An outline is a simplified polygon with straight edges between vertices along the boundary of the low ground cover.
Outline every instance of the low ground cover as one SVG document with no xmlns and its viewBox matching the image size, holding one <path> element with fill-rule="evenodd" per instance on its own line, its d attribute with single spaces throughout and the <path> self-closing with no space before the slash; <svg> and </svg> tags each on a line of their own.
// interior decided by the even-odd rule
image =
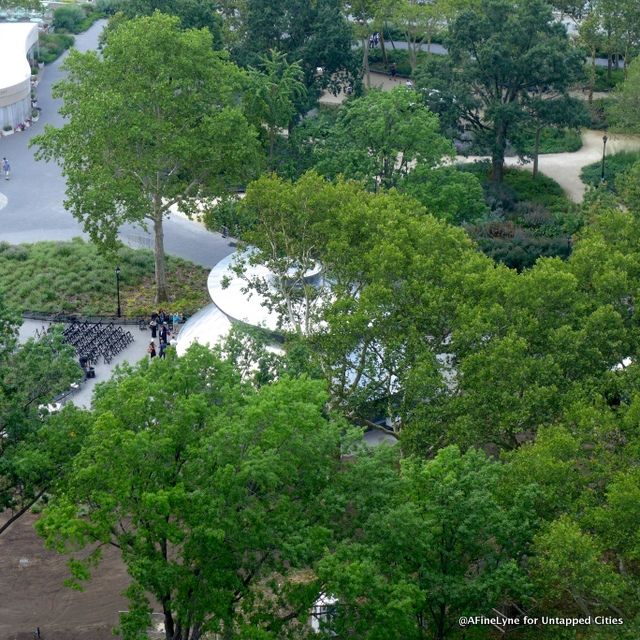
<svg viewBox="0 0 640 640">
<path fill-rule="evenodd" d="M 553 180 L 540 174 L 534 179 L 530 171 L 511 167 L 505 170 L 504 182 L 499 188 L 492 184 L 490 178 L 490 167 L 488 162 L 460 165 L 460 170 L 472 172 L 481 180 L 487 204 L 491 212 L 485 221 L 466 226 L 467 231 L 484 253 L 496 260 L 519 270 L 532 266 L 539 257 L 568 257 L 571 251 L 571 235 L 581 227 L 582 221 L 578 208 L 568 200 L 560 186 Z"/>
<path fill-rule="evenodd" d="M 623 151 L 606 157 L 605 162 L 605 185 L 608 190 L 616 192 L 616 184 L 618 177 L 630 170 L 632 166 L 640 160 L 640 152 Z M 600 160 L 582 168 L 580 178 L 586 185 L 595 187 L 601 184 L 602 163 Z"/>
<path fill-rule="evenodd" d="M 41 242 L 33 244 L 11 245 L 5 242 L 0 243 L 0 289 L 4 291 L 6 303 L 19 311 L 34 311 L 50 313 L 62 312 L 83 315 L 114 315 L 116 310 L 115 266 L 120 267 L 122 313 L 126 316 L 147 315 L 158 306 L 154 302 L 154 265 L 152 251 L 122 247 L 114 257 L 106 257 L 98 253 L 94 245 L 77 238 L 68 242 Z M 178 258 L 168 257 L 167 272 L 171 301 L 167 308 L 189 315 L 210 302 L 206 289 L 207 269 Z"/>
</svg>

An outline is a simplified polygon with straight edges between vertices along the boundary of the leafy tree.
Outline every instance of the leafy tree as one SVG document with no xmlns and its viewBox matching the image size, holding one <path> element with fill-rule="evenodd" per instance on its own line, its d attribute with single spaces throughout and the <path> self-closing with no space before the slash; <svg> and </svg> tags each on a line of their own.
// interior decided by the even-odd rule
<svg viewBox="0 0 640 640">
<path fill-rule="evenodd" d="M 288 63 L 284 54 L 272 49 L 269 54 L 261 57 L 259 68 L 250 70 L 252 84 L 249 99 L 251 109 L 260 122 L 265 124 L 268 130 L 269 146 L 269 166 L 273 169 L 275 149 L 277 137 L 280 129 L 289 129 L 297 110 L 295 105 L 306 96 L 306 88 L 304 82 L 304 75 L 300 62 Z"/>
<path fill-rule="evenodd" d="M 42 10 L 42 5 L 40 0 L 0 0 L 0 9 L 13 8 L 23 8 L 35 10 Z"/>
<path fill-rule="evenodd" d="M 70 6 L 63 6 L 56 9 L 53 16 L 53 26 L 58 31 L 65 31 L 73 33 L 77 33 L 80 29 L 82 23 L 87 16 L 81 7 L 76 5 L 72 5 Z"/>
<path fill-rule="evenodd" d="M 640 117 L 638 109 L 640 102 L 640 57 L 632 62 L 629 68 L 627 77 L 622 85 L 614 94 L 614 101 L 610 108 L 610 117 L 615 128 L 636 133 L 640 132 Z"/>
<path fill-rule="evenodd" d="M 260 57 L 273 49 L 285 54 L 289 63 L 301 61 L 309 97 L 316 98 L 322 88 L 328 88 L 335 91 L 348 85 L 355 85 L 356 63 L 351 47 L 352 38 L 351 25 L 342 12 L 342 0 L 252 0 L 251 2 L 229 3 L 226 12 L 231 19 L 235 39 L 232 54 L 239 64 L 246 66 L 259 64 Z M 302 112 L 308 109 L 304 102 L 297 105 Z"/>
<path fill-rule="evenodd" d="M 528 1 L 484 0 L 479 5 L 458 15 L 451 26 L 447 43 L 450 61 L 444 64 L 428 63 L 417 78 L 417 86 L 423 89 L 426 102 L 434 112 L 446 114 L 445 124 L 462 123 L 474 131 L 480 143 L 485 143 L 491 148 L 493 180 L 497 183 L 502 183 L 505 151 L 508 139 L 527 119 L 526 103 L 532 92 L 549 91 L 565 96 L 574 79 L 579 76 L 582 66 L 581 56 L 572 46 L 562 25 L 553 18 L 550 6 L 541 0 Z"/>
<path fill-rule="evenodd" d="M 484 217 L 489 211 L 485 201 L 484 194 L 481 183 L 475 175 L 458 169 L 454 167 L 440 167 L 432 168 L 419 163 L 398 184 L 398 190 L 415 198 L 433 215 L 454 225 L 460 225 L 464 223 L 472 223 Z"/>
<path fill-rule="evenodd" d="M 157 11 L 167 15 L 178 16 L 182 29 L 208 29 L 213 37 L 213 47 L 222 49 L 222 20 L 215 4 L 206 0 L 129 0 L 120 3 L 119 9 L 128 19 L 151 15 Z"/>
<path fill-rule="evenodd" d="M 316 170 L 332 178 L 340 174 L 347 178 L 361 180 L 372 190 L 396 186 L 400 178 L 407 175 L 412 164 L 417 162 L 425 166 L 433 167 L 454 154 L 452 144 L 440 135 L 437 117 L 421 104 L 413 91 L 404 87 L 400 87 L 388 92 L 376 90 L 368 92 L 366 96 L 349 101 L 341 109 L 335 126 L 324 141 L 318 142 Z"/>
<path fill-rule="evenodd" d="M 96 395 L 89 434 L 68 478 L 38 521 L 38 529 L 50 545 L 69 552 L 91 546 L 94 551 L 70 562 L 76 579 L 86 579 L 92 563 L 99 559 L 101 545 L 110 544 L 119 548 L 132 581 L 129 591 L 130 612 L 122 616 L 120 632 L 125 640 L 141 637 L 150 623 L 148 595 L 152 595 L 162 607 L 167 640 L 197 640 L 212 632 L 227 638 L 254 637 L 248 630 L 262 628 L 262 637 L 283 637 L 286 621 L 305 618 L 318 590 L 313 578 L 296 580 L 295 568 L 310 566 L 331 539 L 323 497 L 340 463 L 339 425 L 324 416 L 325 393 L 321 382 L 287 379 L 256 389 L 242 382 L 232 367 L 206 348 L 194 346 L 181 359 L 170 355 L 165 361 L 140 364 L 136 369 L 122 369 Z"/>
<path fill-rule="evenodd" d="M 48 403 L 58 394 L 79 378 L 81 372 L 74 359 L 72 349 L 64 344 L 59 331 L 51 332 L 38 341 L 31 339 L 19 346 L 17 332 L 19 322 L 4 305 L 0 298 L 0 512 L 4 516 L 0 525 L 0 534 L 7 529 L 48 491 L 63 472 L 65 466 L 73 456 L 83 432 L 82 419 L 67 411 L 63 419 L 45 416 L 39 407 Z"/>
<path fill-rule="evenodd" d="M 500 464 L 489 460 L 484 454 L 472 449 L 463 454 L 454 446 L 439 451 L 433 460 L 402 460 L 400 477 L 389 485 L 389 490 L 365 521 L 357 543 L 347 543 L 320 563 L 319 573 L 327 591 L 337 597 L 338 603 L 331 627 L 339 637 L 349 634 L 366 640 L 430 638 L 440 640 L 456 635 L 459 616 L 474 611 L 487 611 L 511 597 L 519 597 L 526 589 L 526 579 L 517 562 L 525 547 L 520 531 L 526 537 L 531 535 L 521 521 L 527 517 L 528 507 L 524 502 L 513 508 L 503 508 L 497 497 L 497 489 L 503 470 Z M 363 472 L 356 460 L 355 471 Z"/>
<path fill-rule="evenodd" d="M 46 127 L 44 133 L 34 138 L 38 159 L 55 160 L 61 164 L 67 181 L 67 206 L 96 243 L 107 251 L 116 248 L 118 229 L 126 222 L 153 226 L 157 301 L 167 300 L 163 221 L 173 204 L 187 210 L 194 198 L 220 192 L 248 176 L 258 161 L 256 133 L 249 125 L 238 103 L 242 75 L 221 53 L 213 52 L 211 36 L 207 31 L 181 30 L 179 18 L 157 14 L 124 22 L 108 34 L 103 54 L 73 52 L 66 61 L 67 77 L 56 86 L 55 95 L 64 101 L 61 112 L 67 119 L 61 128 Z"/>
</svg>

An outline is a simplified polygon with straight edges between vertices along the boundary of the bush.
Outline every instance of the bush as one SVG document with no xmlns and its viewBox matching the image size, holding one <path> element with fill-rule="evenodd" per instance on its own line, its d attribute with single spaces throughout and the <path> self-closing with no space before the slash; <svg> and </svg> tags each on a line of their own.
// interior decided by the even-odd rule
<svg viewBox="0 0 640 640">
<path fill-rule="evenodd" d="M 570 236 L 582 227 L 583 219 L 578 207 L 567 200 L 561 187 L 553 180 L 539 173 L 535 180 L 529 171 L 506 167 L 503 184 L 496 186 L 490 182 L 490 164 L 486 162 L 460 165 L 460 170 L 472 172 L 482 181 L 486 201 L 492 212 L 492 220 L 467 226 L 466 230 L 484 253 L 496 260 L 518 270 L 531 267 L 539 257 L 555 256 L 565 258 L 570 254 Z"/>
<path fill-rule="evenodd" d="M 629 171 L 634 164 L 640 160 L 640 152 L 622 152 L 606 157 L 605 164 L 605 185 L 608 190 L 616 192 L 616 183 L 619 176 Z M 596 187 L 600 185 L 601 181 L 601 172 L 602 166 L 601 161 L 583 167 L 580 175 L 582 182 L 589 186 Z"/>
<path fill-rule="evenodd" d="M 577 152 L 582 146 L 582 139 L 579 130 L 553 127 L 544 127 L 541 132 L 539 151 L 540 154 L 569 152 Z M 535 132 L 527 132 L 522 138 L 520 144 L 526 154 L 530 155 L 534 152 L 535 142 Z"/>
<path fill-rule="evenodd" d="M 625 77 L 623 69 L 612 69 L 610 78 L 606 68 L 600 67 L 596 67 L 596 75 L 594 87 L 594 90 L 600 92 L 606 92 L 614 89 L 623 82 Z"/>
<path fill-rule="evenodd" d="M 7 304 L 16 309 L 54 313 L 61 311 L 83 315 L 110 315 L 114 313 L 115 287 L 114 269 L 116 264 L 121 268 L 121 296 L 124 313 L 130 316 L 145 314 L 154 309 L 154 259 L 151 251 L 122 248 L 111 259 L 101 255 L 94 246 L 78 238 L 68 242 L 44 242 L 22 245 L 0 244 L 0 288 L 4 291 Z M 167 278 L 173 305 L 180 301 L 180 311 L 190 314 L 210 302 L 206 285 L 209 270 L 170 256 L 167 260 Z"/>
<path fill-rule="evenodd" d="M 57 59 L 63 52 L 74 44 L 74 37 L 67 34 L 40 34 L 38 61 L 49 64 Z"/>
<path fill-rule="evenodd" d="M 81 7 L 74 5 L 60 7 L 53 12 L 53 26 L 56 31 L 75 33 L 79 33 L 83 22 L 86 18 L 86 14 Z"/>
</svg>

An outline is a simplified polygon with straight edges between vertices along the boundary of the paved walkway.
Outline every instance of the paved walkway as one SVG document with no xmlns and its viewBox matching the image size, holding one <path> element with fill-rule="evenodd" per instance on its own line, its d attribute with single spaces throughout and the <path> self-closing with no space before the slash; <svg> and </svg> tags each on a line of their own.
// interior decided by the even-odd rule
<svg viewBox="0 0 640 640">
<path fill-rule="evenodd" d="M 84 236 L 81 226 L 63 206 L 65 183 L 58 165 L 34 161 L 34 151 L 28 147 L 30 138 L 42 131 L 45 124 L 61 125 L 62 119 L 57 111 L 60 103 L 51 98 L 51 85 L 63 77 L 60 67 L 66 55 L 52 64 L 46 67 L 43 78 L 37 90 L 41 116 L 38 122 L 24 132 L 0 139 L 0 157 L 6 156 L 12 165 L 12 180 L 0 182 L 0 240 L 15 243 L 49 240 L 67 240 L 75 236 Z M 233 250 L 221 235 L 208 232 L 198 225 L 181 217 L 172 217 L 165 224 L 165 246 L 168 253 L 187 259 L 210 268 Z M 105 23 L 101 20 L 85 33 L 76 37 L 76 48 L 82 52 L 97 48 L 99 35 Z M 139 228 L 129 225 L 122 229 L 121 237 L 129 245 L 151 248 L 150 235 Z M 6 206 L 1 206 L 6 197 Z"/>
<path fill-rule="evenodd" d="M 581 169 L 585 166 L 601 160 L 603 149 L 603 131 L 586 130 L 582 132 L 583 147 L 576 152 L 568 153 L 543 154 L 539 156 L 539 171 L 560 184 L 569 198 L 575 202 L 582 202 L 587 188 L 580 178 Z M 606 150 L 607 155 L 612 155 L 621 151 L 635 151 L 640 150 L 640 136 L 607 133 L 608 139 Z M 532 162 L 523 164 L 516 158 L 506 158 L 506 164 L 510 166 L 518 166 L 532 170 Z M 458 161 L 467 162 L 482 159 L 477 157 L 470 158 L 458 157 Z"/>
</svg>

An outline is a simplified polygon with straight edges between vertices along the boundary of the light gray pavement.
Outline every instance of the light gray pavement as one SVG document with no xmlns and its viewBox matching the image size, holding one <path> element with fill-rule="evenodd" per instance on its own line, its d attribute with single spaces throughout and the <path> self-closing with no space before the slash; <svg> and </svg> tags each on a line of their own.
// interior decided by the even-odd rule
<svg viewBox="0 0 640 640">
<path fill-rule="evenodd" d="M 42 109 L 40 120 L 26 131 L 7 137 L 0 137 L 0 157 L 7 157 L 12 167 L 12 180 L 0 182 L 0 204 L 6 196 L 6 206 L 0 208 L 0 240 L 16 243 L 46 240 L 66 240 L 76 236 L 84 236 L 81 226 L 63 207 L 65 184 L 59 167 L 52 163 L 36 162 L 33 151 L 28 145 L 31 138 L 42 131 L 46 123 L 58 126 L 63 122 L 58 112 L 59 102 L 51 98 L 51 85 L 63 77 L 60 67 L 66 56 L 45 68 L 43 79 L 37 89 L 39 105 Z M 210 233 L 197 224 L 177 216 L 165 221 L 165 244 L 167 252 L 210 268 L 233 250 L 219 234 Z M 97 48 L 99 35 L 105 23 L 101 20 L 85 33 L 76 37 L 76 48 L 82 52 Z M 123 229 L 121 235 L 124 241 L 135 246 L 149 246 L 149 235 L 137 227 L 129 226 Z"/>
<path fill-rule="evenodd" d="M 124 331 L 131 331 L 135 341 L 115 357 L 108 365 L 101 361 L 95 367 L 96 377 L 82 382 L 80 389 L 64 400 L 69 401 L 80 407 L 89 408 L 91 404 L 95 385 L 109 380 L 115 367 L 126 362 L 135 364 L 147 356 L 147 348 L 151 340 L 150 330 L 141 331 L 136 325 L 122 325 Z M 51 323 L 26 319 L 19 330 L 19 340 L 23 342 L 36 335 L 36 330 L 40 331 L 44 328 L 48 328 Z M 156 339 L 156 348 L 158 348 L 158 340 Z"/>
<path fill-rule="evenodd" d="M 432 43 L 431 45 L 423 44 L 419 47 L 421 51 L 428 52 L 438 55 L 445 55 L 449 52 L 442 44 Z M 385 40 L 385 47 L 387 51 L 398 50 L 408 50 L 408 44 L 406 41 L 392 40 Z M 596 58 L 596 66 L 601 67 L 607 67 L 608 63 L 607 58 Z M 618 68 L 623 68 L 623 62 L 618 60 Z M 612 64 L 613 68 L 615 68 L 617 64 Z M 353 46 L 359 48 L 360 44 Z"/>
</svg>

